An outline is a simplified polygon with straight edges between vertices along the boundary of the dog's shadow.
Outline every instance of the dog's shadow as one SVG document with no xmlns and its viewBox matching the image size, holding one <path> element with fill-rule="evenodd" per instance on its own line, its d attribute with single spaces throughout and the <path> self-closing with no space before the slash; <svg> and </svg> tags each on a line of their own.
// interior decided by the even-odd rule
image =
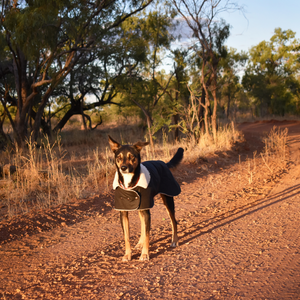
<svg viewBox="0 0 300 300">
<path fill-rule="evenodd" d="M 216 229 L 221 228 L 227 225 L 235 222 L 247 216 L 260 211 L 278 203 L 286 201 L 292 197 L 300 194 L 300 184 L 299 184 L 286 189 L 283 191 L 248 203 L 222 213 L 217 214 L 212 217 L 204 219 L 205 217 L 205 213 L 197 212 L 191 217 L 187 217 L 185 222 L 184 215 L 178 224 L 179 246 L 174 248 L 170 247 L 171 239 L 170 225 L 169 224 L 162 229 L 161 227 L 151 231 L 150 246 L 150 260 L 158 258 L 164 255 L 173 255 L 172 252 L 180 251 L 181 246 L 189 243 L 206 234 L 212 233 Z M 118 241 L 101 250 L 105 252 L 105 256 L 112 262 L 121 260 L 124 254 L 124 243 L 123 239 Z M 140 256 L 141 251 L 132 247 L 132 261 L 138 260 Z M 137 243 L 139 236 L 134 234 L 131 238 L 131 244 L 134 245 Z M 103 255 L 98 255 L 99 262 L 103 260 Z"/>
<path fill-rule="evenodd" d="M 178 224 L 179 234 L 179 246 L 187 244 L 205 234 L 210 233 L 214 230 L 235 222 L 247 216 L 276 204 L 287 200 L 294 196 L 300 194 L 300 183 L 283 191 L 267 197 L 259 199 L 223 213 L 218 214 L 211 218 L 197 222 L 197 217 L 201 218 L 201 213 L 195 214 L 193 217 L 193 225 L 189 226 L 184 224 Z M 151 241 L 150 246 L 150 257 L 153 259 L 172 251 L 176 250 L 176 248 L 169 247 L 171 240 L 169 231 L 168 233 L 160 233 L 160 237 Z M 155 233 L 155 237 L 159 234 Z"/>
</svg>

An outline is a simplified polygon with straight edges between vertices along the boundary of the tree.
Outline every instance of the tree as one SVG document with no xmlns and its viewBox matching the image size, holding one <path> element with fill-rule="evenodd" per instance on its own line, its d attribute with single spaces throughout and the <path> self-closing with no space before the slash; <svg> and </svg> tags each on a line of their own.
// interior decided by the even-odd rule
<svg viewBox="0 0 300 300">
<path fill-rule="evenodd" d="M 77 65 L 70 73 L 70 74 L 59 87 L 56 92 L 57 96 L 64 95 L 65 105 L 69 108 L 54 129 L 54 132 L 60 131 L 72 115 L 79 114 L 83 115 L 83 124 L 87 118 L 90 123 L 89 116 L 84 112 L 109 104 L 120 104 L 114 101 L 119 91 L 119 85 L 129 74 L 129 70 L 134 69 L 141 63 L 145 63 L 146 59 L 147 43 L 143 37 L 141 32 L 134 20 L 136 17 L 132 16 L 123 22 L 121 26 L 115 30 L 115 36 L 108 41 L 105 48 L 99 48 L 85 54 Z M 92 96 L 94 100 L 89 97 L 89 102 L 85 101 L 86 96 Z"/>
<path fill-rule="evenodd" d="M 1 101 L 10 120 L 17 141 L 20 145 L 28 135 L 30 119 L 33 123 L 33 136 L 36 141 L 40 129 L 45 108 L 50 98 L 55 90 L 71 72 L 74 68 L 82 62 L 85 55 L 100 48 L 109 51 L 110 41 L 118 41 L 118 36 L 116 31 L 125 20 L 134 14 L 142 10 L 150 4 L 153 0 L 135 0 L 124 2 L 120 0 L 94 1 L 70 0 L 12 1 L 2 1 L 1 16 L 1 44 L 0 48 L 5 49 L 5 60 L 1 62 Z M 15 118 L 9 114 L 8 105 L 15 105 L 17 109 Z M 10 86 L 6 85 L 7 81 L 14 83 Z"/>
<path fill-rule="evenodd" d="M 287 111 L 293 111 L 292 100 L 299 92 L 299 83 L 296 77 L 300 69 L 300 41 L 295 38 L 295 32 L 288 30 L 284 31 L 280 28 L 276 28 L 274 33 L 269 42 L 263 41 L 250 49 L 249 54 L 250 58 L 249 63 L 242 81 L 244 87 L 255 100 L 255 104 L 258 109 L 261 116 L 267 114 L 272 114 L 284 116 Z"/>
<path fill-rule="evenodd" d="M 201 77 L 201 83 L 205 97 L 205 106 L 201 102 L 198 104 L 204 106 L 205 110 L 204 117 L 205 121 L 206 133 L 209 134 L 208 116 L 209 104 L 209 96 L 211 92 L 213 99 L 212 128 L 214 139 L 216 141 L 216 136 L 217 126 L 216 122 L 218 101 L 217 96 L 217 80 L 219 63 L 221 58 L 226 56 L 226 49 L 223 44 L 229 35 L 229 25 L 222 21 L 218 23 L 216 19 L 216 16 L 225 11 L 240 9 L 236 3 L 226 0 L 227 1 L 218 0 L 194 0 L 190 1 L 186 0 L 171 0 L 178 12 L 183 18 L 188 26 L 192 31 L 195 39 L 199 45 L 195 44 L 195 50 L 201 58 L 202 62 Z"/>
<path fill-rule="evenodd" d="M 141 29 L 142 39 L 146 44 L 144 51 L 147 59 L 135 65 L 132 61 L 128 61 L 128 74 L 116 81 L 119 90 L 123 93 L 124 99 L 124 103 L 133 103 L 140 108 L 146 120 L 148 129 L 150 144 L 152 151 L 154 147 L 152 127 L 153 123 L 152 113 L 154 109 L 165 94 L 173 75 L 169 76 L 157 70 L 162 63 L 160 55 L 165 49 L 168 49 L 173 38 L 170 32 L 173 26 L 174 12 L 166 7 L 162 10 L 160 6 L 153 10 L 130 19 L 135 24 L 134 27 Z"/>
<path fill-rule="evenodd" d="M 171 82 L 169 87 L 166 92 L 170 99 L 173 107 L 184 105 L 188 103 L 189 96 L 189 92 L 187 87 L 188 81 L 187 64 L 188 50 L 183 50 L 177 49 L 172 51 L 174 62 L 174 78 Z M 175 140 L 178 141 L 179 139 L 179 129 L 178 127 L 180 115 L 178 111 L 175 110 L 173 116 L 175 131 Z"/>
<path fill-rule="evenodd" d="M 220 79 L 218 83 L 220 92 L 222 97 L 227 98 L 226 104 L 225 103 L 224 108 L 226 106 L 226 115 L 229 119 L 231 105 L 232 101 L 240 89 L 240 82 L 239 73 L 246 62 L 248 58 L 247 54 L 245 52 L 237 53 L 236 49 L 230 48 L 231 49 L 227 52 L 227 56 L 221 60 L 220 65 Z"/>
</svg>

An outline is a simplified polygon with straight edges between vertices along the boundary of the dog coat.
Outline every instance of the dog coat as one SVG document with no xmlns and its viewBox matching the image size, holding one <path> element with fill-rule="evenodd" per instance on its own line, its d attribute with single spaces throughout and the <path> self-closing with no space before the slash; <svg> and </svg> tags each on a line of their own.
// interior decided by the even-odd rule
<svg viewBox="0 0 300 300">
<path fill-rule="evenodd" d="M 121 211 L 142 210 L 151 209 L 154 205 L 154 196 L 158 194 L 162 194 L 173 197 L 179 195 L 181 191 L 180 187 L 167 166 L 163 161 L 145 161 L 140 166 L 140 176 L 136 186 L 128 188 L 121 187 L 117 171 L 113 183 L 113 188 L 115 191 L 115 209 Z"/>
</svg>

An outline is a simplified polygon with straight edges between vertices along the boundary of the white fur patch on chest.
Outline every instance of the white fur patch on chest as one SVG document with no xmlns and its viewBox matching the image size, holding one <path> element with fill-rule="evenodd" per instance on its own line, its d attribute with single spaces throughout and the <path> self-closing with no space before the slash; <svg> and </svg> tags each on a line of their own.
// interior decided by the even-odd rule
<svg viewBox="0 0 300 300">
<path fill-rule="evenodd" d="M 125 188 L 128 188 L 130 183 L 131 183 L 132 179 L 132 177 L 135 175 L 132 173 L 122 173 L 124 183 L 123 181 L 123 183 Z"/>
<path fill-rule="evenodd" d="M 149 172 L 147 168 L 142 164 L 140 164 L 141 172 L 137 183 L 136 186 L 139 186 L 145 189 L 147 188 L 149 183 L 150 183 L 151 177 Z M 129 188 L 128 186 L 131 181 L 134 174 L 132 173 L 127 173 L 123 174 L 122 174 L 124 181 L 124 186 L 122 186 L 122 188 L 131 189 L 135 187 L 131 187 Z M 119 179 L 118 172 L 116 171 L 113 183 L 113 187 L 114 191 L 117 187 L 121 187 L 120 184 Z M 127 175 L 127 179 L 126 177 Z"/>
</svg>

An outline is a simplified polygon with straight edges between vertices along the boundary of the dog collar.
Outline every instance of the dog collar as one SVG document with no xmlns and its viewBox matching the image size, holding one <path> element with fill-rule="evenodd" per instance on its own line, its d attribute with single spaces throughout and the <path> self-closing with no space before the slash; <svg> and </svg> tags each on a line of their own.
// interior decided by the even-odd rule
<svg viewBox="0 0 300 300">
<path fill-rule="evenodd" d="M 151 177 L 149 172 L 147 168 L 142 164 L 140 164 L 140 175 L 137 184 L 133 187 L 125 188 L 128 190 L 132 189 L 138 186 L 144 188 L 145 190 L 148 186 L 150 182 Z M 121 187 L 122 189 L 126 189 L 120 184 L 118 173 L 118 172 L 116 172 L 113 183 L 113 187 L 114 191 L 117 187 Z"/>
</svg>

